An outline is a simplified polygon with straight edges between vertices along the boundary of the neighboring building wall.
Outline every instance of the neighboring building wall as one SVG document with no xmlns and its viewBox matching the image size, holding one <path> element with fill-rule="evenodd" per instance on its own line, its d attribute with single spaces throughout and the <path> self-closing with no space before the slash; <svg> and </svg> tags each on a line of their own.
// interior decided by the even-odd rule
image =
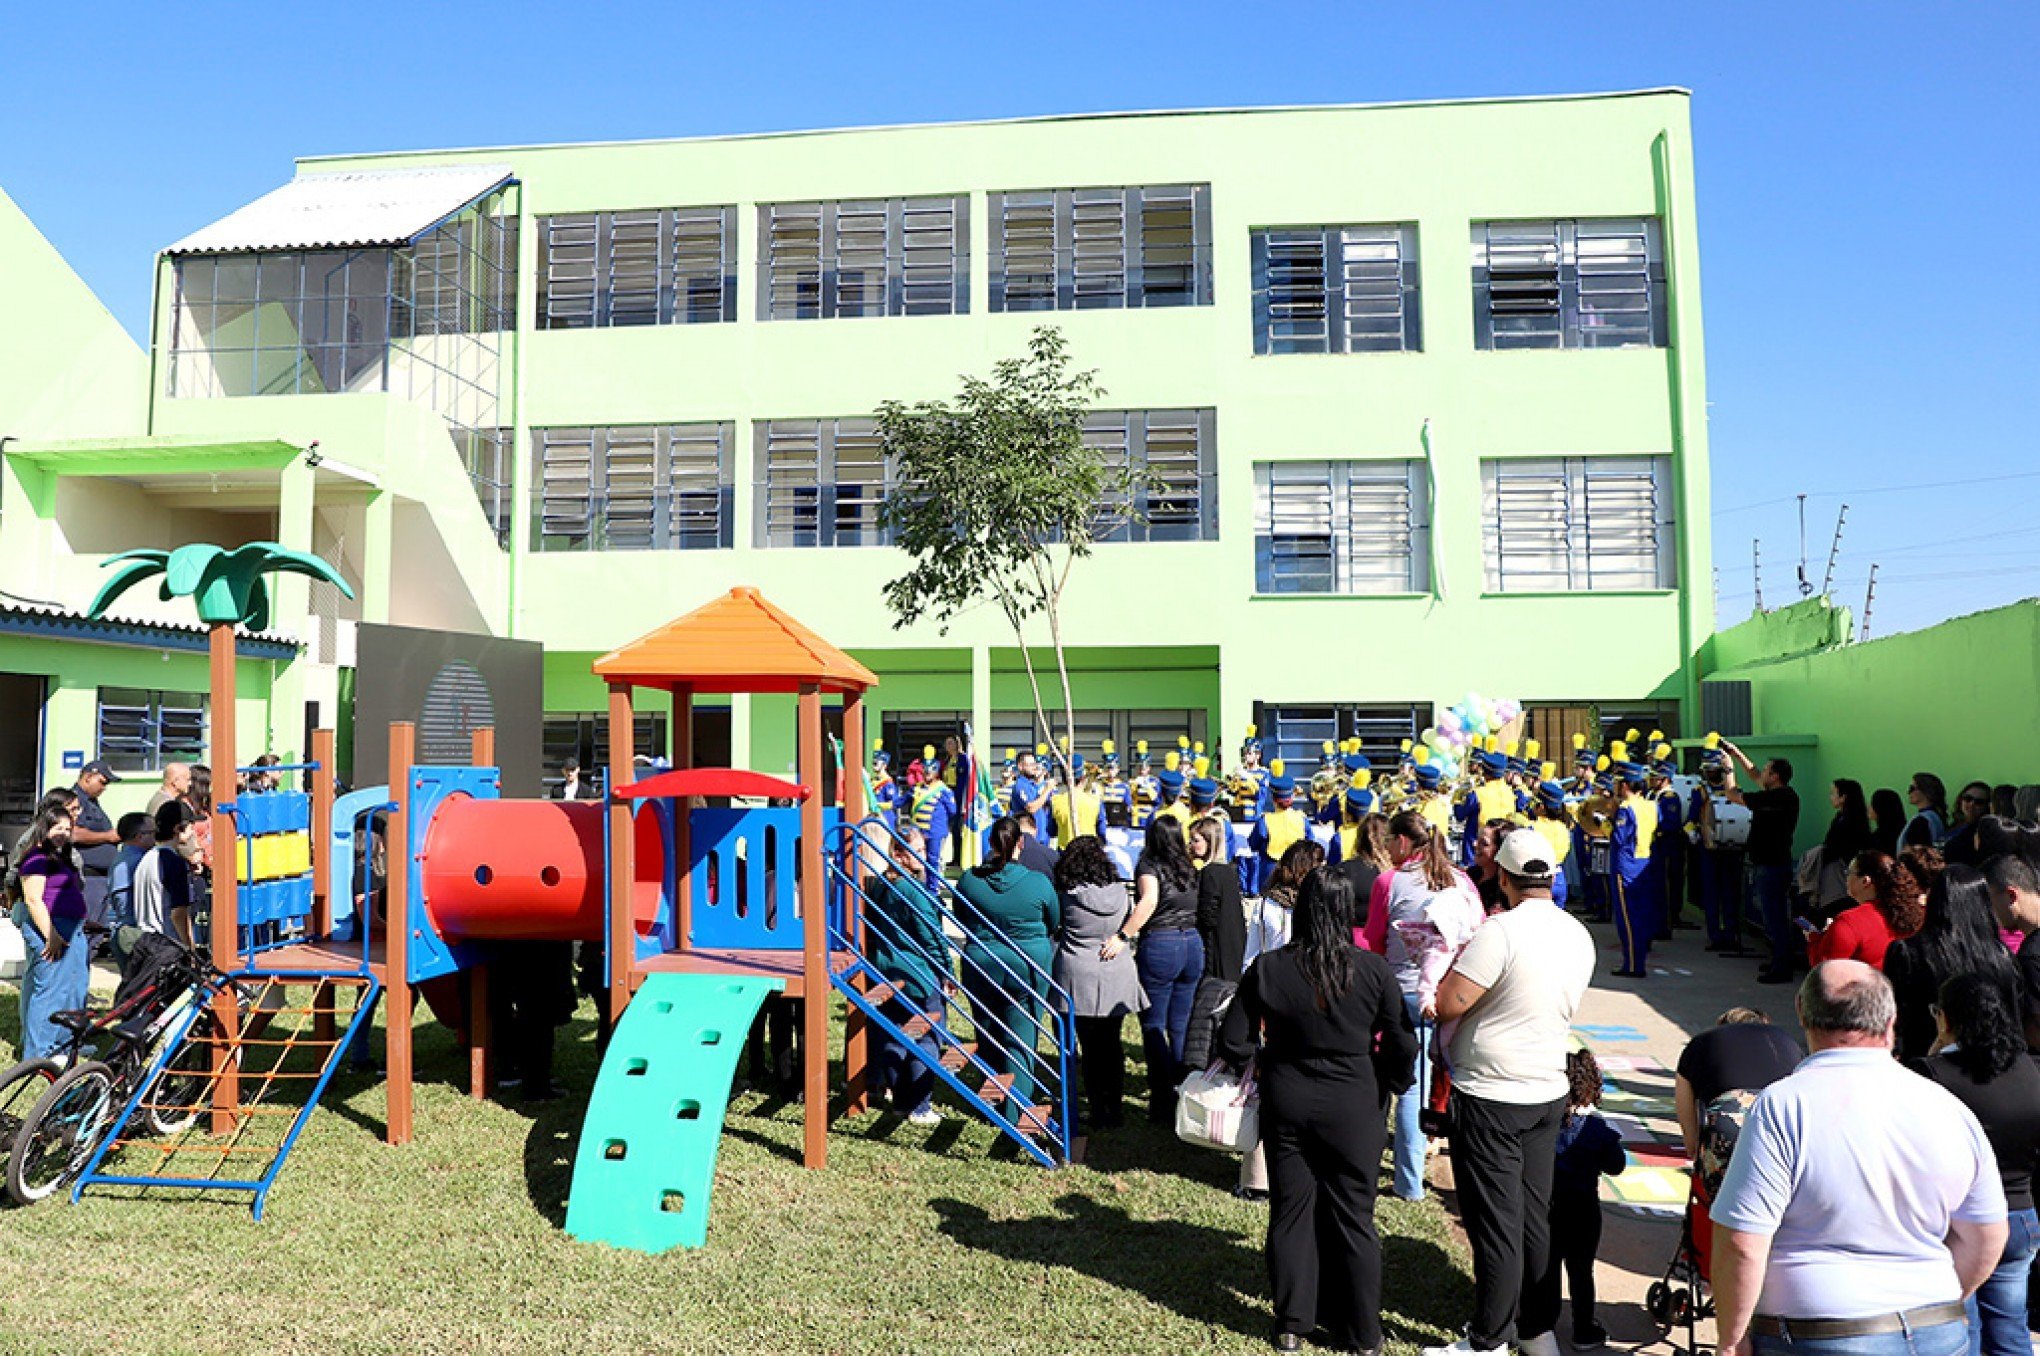
<svg viewBox="0 0 2040 1356">
<path fill-rule="evenodd" d="M 146 353 L 124 330 L 4 191 L 0 191 L 0 338 L 0 437 L 27 439 L 76 438 L 141 433 L 147 405 L 148 363 Z"/>
<path fill-rule="evenodd" d="M 1817 599 L 1757 616 L 1716 636 L 1713 650 L 1741 661 L 1704 678 L 1749 681 L 1757 736 L 1739 742 L 1753 757 L 1784 756 L 1792 761 L 1804 808 L 1799 836 L 1801 849 L 1819 842 L 1830 817 L 1826 796 L 1833 778 L 1855 778 L 1869 791 L 1886 786 L 1903 793 L 1914 772 L 1934 772 L 1948 784 L 1950 799 L 1966 780 L 2019 784 L 2040 782 L 2040 700 L 2033 679 L 2040 670 L 2040 600 L 2030 600 L 1861 644 L 1820 644 L 1818 637 L 1847 637 L 1847 611 Z"/>
</svg>

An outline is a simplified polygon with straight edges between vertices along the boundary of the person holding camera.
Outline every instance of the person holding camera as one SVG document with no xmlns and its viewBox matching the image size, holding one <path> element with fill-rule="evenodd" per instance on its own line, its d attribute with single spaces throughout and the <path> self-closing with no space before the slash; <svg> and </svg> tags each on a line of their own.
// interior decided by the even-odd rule
<svg viewBox="0 0 2040 1356">
<path fill-rule="evenodd" d="M 1731 775 L 1724 793 L 1730 802 L 1748 808 L 1751 820 L 1745 852 L 1744 897 L 1756 904 L 1770 949 L 1769 960 L 1758 976 L 1759 983 L 1792 983 L 1801 960 L 1802 941 L 1790 915 L 1790 889 L 1795 860 L 1794 839 L 1800 812 L 1798 793 L 1792 788 L 1793 768 L 1789 760 L 1774 757 L 1760 769 L 1734 742 L 1724 740 L 1721 745 L 1742 769 L 1757 779 L 1760 790 L 1744 792 Z"/>
</svg>

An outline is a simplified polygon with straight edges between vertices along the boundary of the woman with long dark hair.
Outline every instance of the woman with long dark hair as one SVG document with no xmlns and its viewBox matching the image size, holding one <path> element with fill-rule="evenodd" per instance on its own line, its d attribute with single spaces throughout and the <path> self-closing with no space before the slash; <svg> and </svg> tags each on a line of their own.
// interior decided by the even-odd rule
<svg viewBox="0 0 2040 1356">
<path fill-rule="evenodd" d="M 1992 787 L 1987 782 L 1973 781 L 1963 787 L 1957 798 L 1954 827 L 1942 844 L 1943 855 L 1951 864 L 1980 865 L 1982 858 L 1978 841 L 1979 828 L 1991 813 Z"/>
<path fill-rule="evenodd" d="M 1882 970 L 1889 947 L 1898 938 L 1912 935 L 1920 929 L 1924 908 L 1921 892 L 1909 869 L 1882 852 L 1859 852 L 1848 864 L 1845 879 L 1846 896 L 1851 903 L 1839 911 L 1825 927 L 1809 936 L 1808 951 L 1811 966 L 1838 959 L 1857 959 Z"/>
<path fill-rule="evenodd" d="M 1918 772 L 1913 775 L 1907 790 L 1907 799 L 1914 812 L 1901 834 L 1900 847 L 1938 847 L 1947 834 L 1949 817 L 1945 784 L 1937 775 L 1927 772 Z"/>
<path fill-rule="evenodd" d="M 1034 1102 L 1037 1070 L 1052 1071 L 1055 1065 L 1039 1062 L 1037 1036 L 1047 1031 L 1048 984 L 1054 961 L 1055 938 L 1060 926 L 1060 905 L 1050 879 L 1019 864 L 1018 856 L 1024 833 L 1019 821 L 1008 815 L 992 824 L 986 861 L 961 876 L 956 886 L 966 905 L 962 918 L 970 933 L 964 949 L 963 986 L 971 1001 L 979 1054 L 997 1074 L 1011 1077 L 1011 1095 L 1003 1104 L 1016 1117 Z"/>
<path fill-rule="evenodd" d="M 1383 958 L 1354 946 L 1355 899 L 1351 884 L 1335 869 L 1319 868 L 1305 878 L 1297 897 L 1290 945 L 1262 956 L 1248 969 L 1221 1036 L 1224 1054 L 1237 1063 L 1256 1058 L 1261 1093 L 1260 1126 L 1270 1168 L 1271 1203 L 1267 1242 L 1276 1350 L 1299 1351 L 1303 1339 L 1322 1326 L 1336 1349 L 1377 1352 L 1384 1342 L 1380 1316 L 1381 1259 L 1373 1212 L 1389 1095 L 1412 1084 L 1416 1040 L 1394 975 Z"/>
<path fill-rule="evenodd" d="M 1844 778 L 1831 783 L 1830 802 L 1834 812 L 1825 834 L 1821 850 L 1818 897 L 1811 901 L 1822 916 L 1827 916 L 1848 908 L 1847 875 L 1850 865 L 1859 854 L 1872 848 L 1874 839 L 1861 782 Z"/>
<path fill-rule="evenodd" d="M 1131 952 L 1119 951 L 1109 961 L 1102 954 L 1105 943 L 1128 923 L 1132 902 L 1117 869 L 1096 835 L 1083 835 L 1062 851 L 1054 873 L 1062 917 L 1054 964 L 1055 981 L 1070 994 L 1088 1125 L 1092 1131 L 1114 1130 L 1123 1123 L 1125 1057 L 1122 1037 L 1125 1015 L 1142 1013 L 1148 1005 Z"/>
<path fill-rule="evenodd" d="M 1182 1063 L 1196 991 L 1204 970 L 1204 945 L 1197 928 L 1198 884 L 1180 820 L 1158 814 L 1147 827 L 1143 852 L 1135 868 L 1136 896 L 1134 909 L 1125 927 L 1105 941 L 1100 954 L 1109 961 L 1137 937 L 1136 966 L 1150 1006 L 1140 1015 L 1149 1082 L 1149 1117 L 1157 1125 L 1173 1120 L 1175 1093 L 1185 1073 Z"/>
<path fill-rule="evenodd" d="M 88 946 L 80 933 L 87 915 L 81 863 L 72 842 L 74 819 L 68 804 L 44 802 L 23 842 L 17 867 L 22 897 L 12 909 L 12 921 L 22 934 L 26 953 L 20 980 L 21 1059 L 32 1060 L 55 1056 L 69 1037 L 67 1031 L 53 1022 L 54 1014 L 84 1008 L 89 990 Z"/>
<path fill-rule="evenodd" d="M 1998 936 L 1988 885 L 1982 874 L 1970 866 L 1950 865 L 1940 874 L 1927 895 L 1923 924 L 1914 936 L 1893 942 L 1886 954 L 1884 970 L 1893 987 L 1897 1005 L 1897 1054 L 1904 1059 L 1921 1059 L 1932 1051 L 1937 1027 L 1933 1009 L 1944 983 L 1958 975 L 1975 974 L 2003 986 L 2008 996 L 2018 992 L 2014 964 Z"/>
<path fill-rule="evenodd" d="M 1414 1028 L 1419 1016 L 1420 957 L 1406 945 L 1397 924 L 1424 924 L 1440 895 L 1459 889 L 1477 902 L 1478 895 L 1471 880 L 1448 861 L 1444 834 L 1418 809 L 1404 809 L 1392 817 L 1388 826 L 1391 854 L 1398 866 L 1375 881 L 1361 944 L 1388 962 L 1403 993 L 1408 1016 Z M 1424 1174 L 1428 1142 L 1419 1124 L 1424 1091 L 1430 1080 L 1428 1053 L 1420 1048 L 1416 1080 L 1398 1093 L 1395 1110 L 1393 1192 L 1403 1200 L 1418 1200 L 1424 1196 Z"/>
<path fill-rule="evenodd" d="M 1869 807 L 1873 823 L 1872 831 L 1873 845 L 1876 849 L 1894 857 L 1898 854 L 1900 837 L 1907 818 L 1905 805 L 1896 791 L 1886 787 L 1877 789 L 1869 798 Z"/>
<path fill-rule="evenodd" d="M 1950 1091 L 1974 1113 L 1995 1153 L 2007 1206 L 2009 1234 L 1996 1268 L 1970 1299 L 1971 1349 L 1989 1356 L 2031 1356 L 2027 1303 L 2029 1274 L 2040 1239 L 2040 1218 L 2035 1214 L 2033 1175 L 2040 1162 L 2040 1070 L 2027 1055 L 2020 1018 L 2008 992 L 1986 975 L 1964 974 L 1951 977 L 1941 988 L 1938 999 L 1936 1044 L 1941 1052 L 1913 1064 L 1915 1070 Z"/>
</svg>

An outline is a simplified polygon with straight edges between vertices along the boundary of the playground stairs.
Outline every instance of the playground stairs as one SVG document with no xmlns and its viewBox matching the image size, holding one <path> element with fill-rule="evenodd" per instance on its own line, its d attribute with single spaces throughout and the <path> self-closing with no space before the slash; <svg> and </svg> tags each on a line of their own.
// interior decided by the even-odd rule
<svg viewBox="0 0 2040 1356">
<path fill-rule="evenodd" d="M 247 1193 L 256 1221 L 291 1151 L 360 1031 L 371 1018 L 381 985 L 373 976 L 283 974 L 247 971 L 234 975 L 240 996 L 233 1034 L 222 1033 L 211 1007 L 193 1007 L 180 1018 L 73 1187 L 73 1200 L 91 1188 Z M 335 1010 L 342 988 L 356 994 L 351 1014 Z"/>
<path fill-rule="evenodd" d="M 831 911 L 831 947 L 856 958 L 832 974 L 832 984 L 876 1030 L 907 1049 L 955 1099 L 1042 1166 L 1055 1167 L 1071 1160 L 1074 1137 L 1074 1037 L 1067 993 L 975 911 L 947 881 L 923 867 L 938 883 L 928 890 L 941 924 L 939 947 L 900 928 L 889 912 L 872 903 L 868 863 L 890 857 L 897 837 L 881 819 L 840 827 L 827 857 L 832 883 L 857 909 Z M 903 1002 L 894 983 L 866 957 L 880 951 L 915 958 L 938 975 L 955 977 L 960 983 L 945 984 L 939 1021 Z M 994 989 L 1047 994 L 1046 1007 L 1023 1005 L 1012 1029 L 973 1010 L 961 993 Z M 966 951 L 965 941 L 973 936 L 993 944 L 983 962 Z M 1015 1086 L 1032 1089 L 1025 1100 L 1015 1097 Z M 859 856 L 867 861 L 865 871 L 851 867 Z M 983 1030 L 974 1026 L 974 1015 L 989 1023 Z"/>
</svg>

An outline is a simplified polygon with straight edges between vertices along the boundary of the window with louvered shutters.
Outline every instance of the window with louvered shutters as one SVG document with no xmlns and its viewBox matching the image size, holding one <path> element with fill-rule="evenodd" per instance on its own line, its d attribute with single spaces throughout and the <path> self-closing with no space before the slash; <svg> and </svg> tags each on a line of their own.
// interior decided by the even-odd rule
<svg viewBox="0 0 2040 1356">
<path fill-rule="evenodd" d="M 1662 347 L 1668 343 L 1665 267 L 1660 226 L 1654 217 L 1570 221 L 1474 223 L 1472 230 L 1476 346 L 1480 349 Z"/>
<path fill-rule="evenodd" d="M 1421 347 L 1416 228 L 1411 225 L 1270 228 L 1253 232 L 1251 242 L 1256 352 L 1262 354 L 1418 351 Z"/>
<path fill-rule="evenodd" d="M 1652 590 L 1676 588 L 1676 534 L 1668 457 L 1603 457 L 1555 459 L 1497 459 L 1482 463 L 1485 583 L 1490 592 Z"/>
<path fill-rule="evenodd" d="M 754 539 L 759 547 L 884 545 L 888 537 L 879 524 L 880 509 L 891 486 L 891 475 L 873 419 L 857 418 L 834 420 L 777 420 L 756 424 L 758 510 Z"/>
<path fill-rule="evenodd" d="M 1130 473 L 1134 479 L 1153 481 L 1132 486 L 1132 501 L 1109 491 L 1092 529 L 1101 541 L 1197 541 L 1218 539 L 1217 513 L 1215 411 L 1208 409 L 1099 411 L 1086 416 L 1083 432 L 1084 443 L 1100 452 L 1112 478 Z"/>
<path fill-rule="evenodd" d="M 994 192 L 987 197 L 992 220 L 991 309 L 998 311 L 1097 309 L 1211 304 L 1211 228 L 1208 184 L 1183 185 Z"/>
<path fill-rule="evenodd" d="M 1267 462 L 1255 466 L 1256 530 L 1256 590 L 1265 593 L 1399 594 L 1424 590 L 1429 582 L 1428 501 L 1421 462 L 1395 461 Z"/>
<path fill-rule="evenodd" d="M 734 207 L 712 206 L 559 215 L 539 218 L 540 243 L 538 323 L 544 329 L 640 326 L 734 320 Z"/>
<path fill-rule="evenodd" d="M 885 541 L 878 517 L 887 489 L 887 466 L 875 424 L 871 419 L 843 419 L 834 422 L 831 450 L 833 458 L 832 546 L 880 545 Z"/>
<path fill-rule="evenodd" d="M 968 311 L 968 198 L 944 197 L 773 204 L 760 206 L 760 320 L 958 314 Z"/>
<path fill-rule="evenodd" d="M 1387 703 L 1358 705 L 1292 704 L 1257 704 L 1256 719 L 1265 733 L 1267 757 L 1282 757 L 1300 780 L 1319 765 L 1324 743 L 1359 738 L 1362 752 L 1373 762 L 1378 780 L 1384 768 L 1392 768 L 1400 756 L 1401 740 L 1412 739 L 1431 722 L 1432 706 L 1427 703 Z"/>
<path fill-rule="evenodd" d="M 534 530 L 534 550 L 639 550 L 712 549 L 731 545 L 732 523 L 729 507 L 731 423 L 534 430 L 533 438 L 538 461 L 539 511 Z"/>
</svg>

